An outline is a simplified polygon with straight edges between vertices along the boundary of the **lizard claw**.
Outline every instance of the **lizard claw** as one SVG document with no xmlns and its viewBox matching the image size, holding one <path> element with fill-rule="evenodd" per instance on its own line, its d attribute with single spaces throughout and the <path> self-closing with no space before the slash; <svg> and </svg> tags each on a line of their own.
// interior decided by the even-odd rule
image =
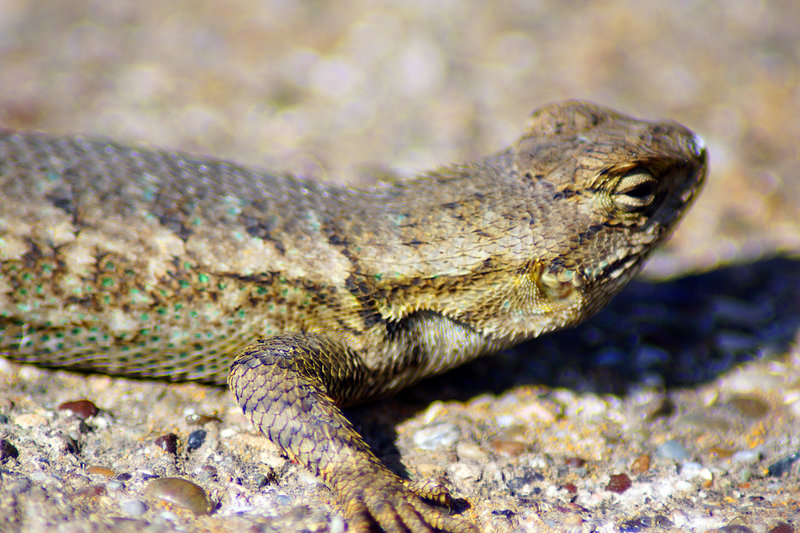
<svg viewBox="0 0 800 533">
<path fill-rule="evenodd" d="M 352 479 L 352 483 L 344 482 L 339 486 L 346 502 L 345 514 L 351 530 L 360 533 L 382 531 L 386 533 L 404 532 L 421 533 L 432 533 L 439 531 L 450 533 L 479 533 L 477 527 L 463 518 L 451 515 L 447 509 L 431 504 L 427 500 L 448 505 L 452 498 L 441 481 L 407 482 L 388 472 L 379 471 L 365 476 L 363 472 Z"/>
<path fill-rule="evenodd" d="M 452 498 L 442 478 L 429 479 L 414 481 L 405 481 L 407 488 L 424 499 L 432 501 L 442 506 L 451 507 L 452 503 Z"/>
</svg>

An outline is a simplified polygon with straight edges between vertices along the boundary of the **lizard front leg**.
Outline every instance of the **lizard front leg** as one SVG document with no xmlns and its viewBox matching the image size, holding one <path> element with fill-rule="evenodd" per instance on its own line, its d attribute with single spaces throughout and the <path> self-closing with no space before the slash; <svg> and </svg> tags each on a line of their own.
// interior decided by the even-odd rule
<svg viewBox="0 0 800 533">
<path fill-rule="evenodd" d="M 345 513 L 351 528 L 357 532 L 370 531 L 376 525 L 388 532 L 401 531 L 430 532 L 435 529 L 454 533 L 477 532 L 477 528 L 460 517 L 451 516 L 446 510 L 426 502 L 423 498 L 443 504 L 449 504 L 449 494 L 442 486 L 409 483 L 388 470 L 373 453 L 338 407 L 369 386 L 370 373 L 357 353 L 340 343 L 321 335 L 303 334 L 285 334 L 251 344 L 232 364 L 228 383 L 243 411 L 263 434 L 290 456 L 296 459 L 325 480 L 339 496 L 345 507 Z"/>
</svg>

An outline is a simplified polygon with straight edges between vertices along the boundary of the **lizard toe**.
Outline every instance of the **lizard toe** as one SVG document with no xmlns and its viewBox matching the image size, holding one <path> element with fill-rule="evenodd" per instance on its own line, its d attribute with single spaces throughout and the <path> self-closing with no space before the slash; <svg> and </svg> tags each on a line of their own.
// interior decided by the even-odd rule
<svg viewBox="0 0 800 533">
<path fill-rule="evenodd" d="M 407 501 L 403 501 L 398 504 L 394 510 L 401 521 L 406 530 L 421 533 L 433 533 L 434 529 L 427 523 L 422 514 L 420 514 L 419 509 L 411 503 Z"/>
<path fill-rule="evenodd" d="M 374 530 L 374 523 L 366 506 L 361 500 L 352 499 L 347 502 L 344 512 L 346 520 L 348 524 L 348 530 L 357 533 L 367 533 Z"/>
<path fill-rule="evenodd" d="M 450 533 L 478 533 L 477 529 L 462 518 L 451 516 L 448 509 L 437 506 L 435 502 L 449 500 L 449 494 L 440 481 L 434 482 L 411 483 L 403 480 L 383 469 L 352 478 L 348 477 L 348 482 L 343 482 L 344 476 L 340 477 L 341 484 L 346 502 L 345 514 L 351 529 L 358 532 L 379 531 L 386 533 L 432 533 L 439 531 Z M 419 488 L 421 494 L 411 488 Z"/>
<path fill-rule="evenodd" d="M 413 504 L 417 512 L 423 519 L 427 527 L 437 531 L 441 531 L 449 533 L 479 533 L 478 529 L 474 524 L 459 516 L 451 515 L 448 510 L 431 505 L 421 499 L 417 499 Z M 417 531 L 412 529 L 411 531 Z"/>
</svg>

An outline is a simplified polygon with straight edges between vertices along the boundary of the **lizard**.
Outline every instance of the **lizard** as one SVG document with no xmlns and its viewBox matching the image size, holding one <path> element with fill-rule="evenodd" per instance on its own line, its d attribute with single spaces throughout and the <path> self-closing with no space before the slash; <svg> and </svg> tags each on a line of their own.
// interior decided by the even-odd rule
<svg viewBox="0 0 800 533">
<path fill-rule="evenodd" d="M 238 404 L 262 435 L 325 481 L 337 495 L 351 530 L 474 532 L 476 524 L 447 510 L 451 495 L 442 483 L 404 480 L 383 465 L 341 411 L 342 407 L 383 397 L 430 376 L 545 333 L 575 325 L 598 311 L 636 275 L 649 255 L 665 240 L 701 189 L 708 170 L 703 139 L 675 121 L 644 121 L 589 102 L 565 101 L 542 106 L 531 114 L 521 136 L 510 147 L 469 163 L 444 166 L 410 179 L 352 189 L 285 174 L 273 174 L 223 161 L 87 138 L 7 131 L 0 133 L 0 356 L 19 363 L 173 381 L 195 380 L 229 386 Z"/>
</svg>

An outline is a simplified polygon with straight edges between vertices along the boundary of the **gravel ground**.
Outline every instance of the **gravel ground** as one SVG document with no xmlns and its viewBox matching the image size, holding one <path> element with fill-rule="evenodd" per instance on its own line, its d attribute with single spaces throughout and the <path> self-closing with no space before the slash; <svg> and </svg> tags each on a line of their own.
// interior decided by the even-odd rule
<svg viewBox="0 0 800 533">
<path fill-rule="evenodd" d="M 80 132 L 212 155 L 337 182 L 367 182 L 377 176 L 409 176 L 425 168 L 490 153 L 516 138 L 529 111 L 546 101 L 582 97 L 643 117 L 673 117 L 704 135 L 710 150 L 711 174 L 706 189 L 667 248 L 654 258 L 643 276 L 594 319 L 575 330 L 545 337 L 434 379 L 386 401 L 352 410 L 352 417 L 386 462 L 414 477 L 445 475 L 459 498 L 458 508 L 488 531 L 670 531 L 785 532 L 800 529 L 800 216 L 800 25 L 800 4 L 793 0 L 706 2 L 425 1 L 387 2 L 105 1 L 44 2 L 0 0 L 0 126 L 63 133 Z M 339 507 L 327 488 L 254 433 L 225 390 L 190 384 L 174 385 L 40 370 L 0 362 L 0 531 L 344 531 Z M 85 419 L 58 406 L 85 397 L 101 409 Z M 204 493 L 187 495 L 177 480 L 154 486 L 153 478 L 191 479 Z"/>
</svg>

